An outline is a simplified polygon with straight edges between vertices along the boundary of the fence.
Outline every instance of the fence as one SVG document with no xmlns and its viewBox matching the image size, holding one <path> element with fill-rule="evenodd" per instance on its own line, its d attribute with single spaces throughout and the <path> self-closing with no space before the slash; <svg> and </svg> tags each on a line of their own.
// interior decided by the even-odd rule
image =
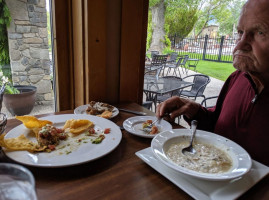
<svg viewBox="0 0 269 200">
<path fill-rule="evenodd" d="M 180 55 L 184 54 L 188 54 L 190 58 L 196 58 L 201 60 L 205 60 L 221 62 L 228 62 L 228 63 L 232 62 L 232 53 L 234 48 L 236 44 L 236 39 L 232 38 L 227 38 L 223 36 L 219 38 L 209 38 L 208 35 L 202 37 L 194 38 L 186 38 L 182 39 L 179 37 L 175 36 L 174 36 L 169 37 L 169 38 L 171 42 L 171 48 L 175 50 L 173 51 L 179 52 Z"/>
</svg>

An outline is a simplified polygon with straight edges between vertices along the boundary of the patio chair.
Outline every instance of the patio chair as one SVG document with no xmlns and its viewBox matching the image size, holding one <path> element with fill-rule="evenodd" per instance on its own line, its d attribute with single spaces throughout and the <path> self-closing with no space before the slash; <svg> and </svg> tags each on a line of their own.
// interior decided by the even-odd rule
<svg viewBox="0 0 269 200">
<path fill-rule="evenodd" d="M 153 69 L 158 66 L 162 66 L 162 70 L 164 70 L 168 56 L 169 55 L 154 55 L 151 62 L 150 66 L 148 67 L 151 71 L 152 67 Z M 164 75 L 164 72 L 163 73 Z"/>
<path fill-rule="evenodd" d="M 170 57 L 169 61 L 168 59 L 166 63 L 169 64 L 176 64 L 178 56 L 178 53 L 176 52 L 172 52 L 170 56 Z"/>
<path fill-rule="evenodd" d="M 143 107 L 148 109 L 151 110 L 152 110 L 152 107 L 153 101 L 146 101 L 142 103 L 142 105 Z"/>
<path fill-rule="evenodd" d="M 187 55 L 183 55 L 178 58 L 183 58 L 180 64 L 178 65 L 182 68 L 182 72 L 184 73 L 183 68 L 184 67 L 186 75 L 187 73 L 187 66 L 186 65 L 189 58 L 189 56 Z"/>
<path fill-rule="evenodd" d="M 195 101 L 197 97 L 203 97 L 205 100 L 205 95 L 203 94 L 205 89 L 207 85 L 210 81 L 210 77 L 206 75 L 200 74 L 195 74 L 197 75 L 193 75 L 187 76 L 183 78 L 184 80 L 189 78 L 192 77 L 193 77 L 193 82 L 194 84 L 192 85 L 190 90 L 181 90 L 179 94 L 179 96 L 184 96 L 190 98 L 194 98 Z"/>
<path fill-rule="evenodd" d="M 151 59 L 153 59 L 154 55 L 159 55 L 159 51 L 151 51 Z"/>
<path fill-rule="evenodd" d="M 167 70 L 166 76 L 169 74 L 167 73 L 171 73 L 170 72 L 173 68 L 173 72 L 172 76 L 173 75 L 175 74 L 177 77 L 177 70 L 180 78 L 181 77 L 181 73 L 180 72 L 179 67 L 182 62 L 184 58 L 185 57 L 180 57 L 176 63 L 167 63 L 165 66 L 165 68 L 169 68 Z"/>
<path fill-rule="evenodd" d="M 156 102 L 159 103 L 163 102 L 164 101 L 173 96 L 177 95 L 179 91 L 177 90 L 174 91 L 163 95 L 157 95 L 157 99 Z M 166 79 L 177 79 L 178 81 L 182 81 L 182 78 L 175 76 L 165 76 L 161 78 Z M 168 85 L 164 84 L 164 87 L 169 87 Z"/>
<path fill-rule="evenodd" d="M 216 99 L 217 101 L 218 96 L 213 96 L 209 97 L 207 97 L 201 102 L 202 103 L 200 104 L 206 108 L 211 108 L 215 106 L 216 105 L 209 105 L 211 106 L 207 105 L 207 103 L 208 101 L 214 99 Z"/>
<path fill-rule="evenodd" d="M 162 65 L 158 66 L 152 66 L 151 69 L 147 68 L 145 68 L 145 71 L 144 76 L 148 76 L 158 79 L 158 78 L 163 67 Z"/>
</svg>

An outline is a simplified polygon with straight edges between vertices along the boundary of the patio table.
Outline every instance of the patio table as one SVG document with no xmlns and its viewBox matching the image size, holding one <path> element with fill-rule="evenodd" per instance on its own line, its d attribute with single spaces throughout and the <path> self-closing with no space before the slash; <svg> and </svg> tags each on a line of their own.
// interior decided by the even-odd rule
<svg viewBox="0 0 269 200">
<path fill-rule="evenodd" d="M 144 88 L 143 90 L 146 96 L 146 101 L 153 101 L 156 109 L 157 100 L 157 96 L 160 95 L 164 95 L 178 90 L 181 89 L 192 86 L 194 84 L 191 82 L 187 82 L 182 80 L 177 77 L 171 77 L 167 78 L 161 77 L 157 78 L 152 76 L 144 76 Z"/>
<path fill-rule="evenodd" d="M 193 70 L 196 71 L 196 68 L 198 64 L 199 60 L 200 59 L 196 59 L 190 58 L 188 60 L 188 64 L 189 70 L 191 67 L 195 69 Z"/>
</svg>

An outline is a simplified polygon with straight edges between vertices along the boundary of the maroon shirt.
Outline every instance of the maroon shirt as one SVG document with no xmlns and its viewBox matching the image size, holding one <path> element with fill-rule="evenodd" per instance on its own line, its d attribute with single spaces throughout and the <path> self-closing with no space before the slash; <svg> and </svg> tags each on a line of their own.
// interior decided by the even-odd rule
<svg viewBox="0 0 269 200">
<path fill-rule="evenodd" d="M 268 166 L 269 164 L 269 88 L 266 88 L 257 96 L 255 85 L 249 75 L 243 72 L 236 71 L 228 78 L 223 87 L 220 94 L 215 107 L 211 109 L 200 108 L 196 117 L 199 123 L 198 128 L 204 130 L 213 132 L 228 138 L 234 141 L 245 149 L 253 159 L 258 161 Z"/>
</svg>

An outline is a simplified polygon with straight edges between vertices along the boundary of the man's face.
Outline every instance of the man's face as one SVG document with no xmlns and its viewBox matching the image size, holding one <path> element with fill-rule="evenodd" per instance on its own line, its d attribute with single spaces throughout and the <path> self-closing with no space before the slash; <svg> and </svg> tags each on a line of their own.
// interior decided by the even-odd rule
<svg viewBox="0 0 269 200">
<path fill-rule="evenodd" d="M 269 0 L 250 0 L 244 7 L 239 20 L 238 27 L 238 37 L 237 44 L 234 50 L 233 55 L 233 63 L 235 68 L 253 74 L 269 73 L 269 10 Z"/>
</svg>

